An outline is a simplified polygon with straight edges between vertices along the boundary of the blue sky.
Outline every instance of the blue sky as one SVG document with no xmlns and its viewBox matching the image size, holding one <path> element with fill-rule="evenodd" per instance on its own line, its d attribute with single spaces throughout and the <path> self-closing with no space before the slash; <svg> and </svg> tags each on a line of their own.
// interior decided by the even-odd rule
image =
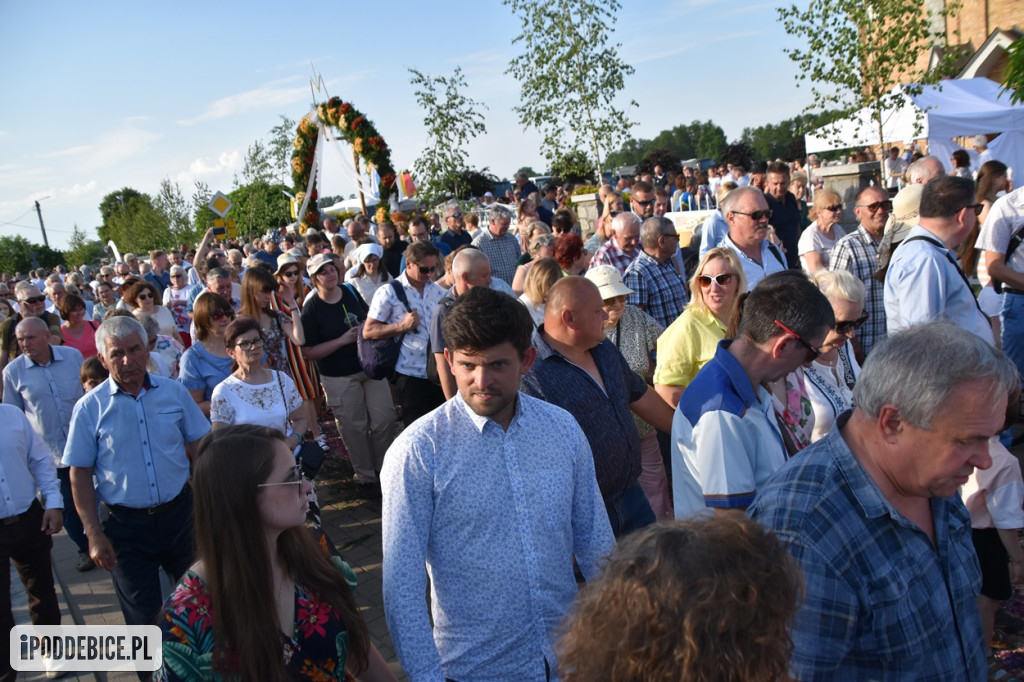
<svg viewBox="0 0 1024 682">
<path fill-rule="evenodd" d="M 410 167 L 428 141 L 407 71 L 410 66 L 431 74 L 447 74 L 461 65 L 473 99 L 486 103 L 487 132 L 468 146 L 470 164 L 507 177 L 523 164 L 544 170 L 538 134 L 520 128 L 512 108 L 518 103 L 519 85 L 503 71 L 521 48 L 511 45 L 520 25 L 500 0 L 444 2 L 334 3 L 319 5 L 289 2 L 54 2 L 0 1 L 0 88 L 5 104 L 0 115 L 0 236 L 21 234 L 39 244 L 42 240 L 32 202 L 40 198 L 51 246 L 62 249 L 75 223 L 94 237 L 102 196 L 125 185 L 154 194 L 165 177 L 178 181 L 188 196 L 197 178 L 226 193 L 250 143 L 266 138 L 282 113 L 297 121 L 310 108 L 312 63 L 332 94 L 351 102 L 374 122 L 390 146 L 395 167 Z M 795 87 L 795 67 L 781 51 L 789 39 L 775 17 L 775 4 L 741 0 L 625 0 L 613 35 L 622 57 L 636 68 L 622 96 L 636 101 L 634 135 L 651 138 L 663 129 L 696 119 L 716 121 L 732 141 L 745 128 L 797 115 L 810 100 L 809 89 Z M 328 168 L 324 193 L 349 195 L 355 189 Z"/>
</svg>

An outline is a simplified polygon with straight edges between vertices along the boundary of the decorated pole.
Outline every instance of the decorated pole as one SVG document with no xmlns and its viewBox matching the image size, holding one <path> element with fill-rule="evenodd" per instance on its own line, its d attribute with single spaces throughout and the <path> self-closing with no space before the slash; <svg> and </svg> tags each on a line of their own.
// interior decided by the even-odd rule
<svg viewBox="0 0 1024 682">
<path fill-rule="evenodd" d="M 356 176 L 358 193 L 361 205 L 363 215 L 367 215 L 367 209 L 365 200 L 365 196 L 362 189 L 362 183 L 359 162 L 359 155 L 353 148 L 353 160 Z"/>
</svg>

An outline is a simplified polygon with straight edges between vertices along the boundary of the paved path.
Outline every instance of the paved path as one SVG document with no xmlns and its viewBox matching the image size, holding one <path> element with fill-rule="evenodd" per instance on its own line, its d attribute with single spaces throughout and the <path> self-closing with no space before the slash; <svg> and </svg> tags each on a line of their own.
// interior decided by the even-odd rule
<svg viewBox="0 0 1024 682">
<path fill-rule="evenodd" d="M 325 530 L 358 575 L 358 585 L 355 596 L 373 642 L 401 681 L 406 679 L 400 668 L 387 630 L 382 603 L 381 578 L 382 552 L 380 502 L 355 500 L 326 505 L 321 512 Z M 124 623 L 108 573 L 98 568 L 82 574 L 74 569 L 77 550 L 64 531 L 54 537 L 53 559 L 62 616 L 64 624 L 119 625 Z M 11 590 L 16 624 L 29 624 L 26 594 L 12 566 Z M 127 682 L 138 679 L 133 673 L 71 673 L 61 679 L 68 680 Z M 20 673 L 18 680 L 46 680 L 43 673 Z M 331 489 L 320 491 L 321 499 L 330 498 Z"/>
</svg>

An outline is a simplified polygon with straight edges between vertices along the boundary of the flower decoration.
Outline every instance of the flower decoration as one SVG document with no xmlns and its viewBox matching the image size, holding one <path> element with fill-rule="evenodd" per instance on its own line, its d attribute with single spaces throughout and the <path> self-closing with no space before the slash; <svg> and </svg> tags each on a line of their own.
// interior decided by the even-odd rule
<svg viewBox="0 0 1024 682">
<path fill-rule="evenodd" d="M 351 105 L 337 97 L 333 97 L 326 101 L 315 105 L 315 114 L 321 125 L 333 126 L 363 160 L 367 167 L 376 169 L 380 177 L 379 200 L 375 218 L 378 223 L 388 220 L 390 215 L 389 198 L 397 193 L 395 171 L 391 163 L 390 151 L 384 139 L 368 119 Z M 293 146 L 292 165 L 294 189 L 296 193 L 305 192 L 312 169 L 319 128 L 310 113 L 303 117 L 298 126 Z M 320 222 L 320 216 L 315 204 L 311 204 L 298 227 L 301 233 Z M 310 200 L 315 201 L 315 192 Z"/>
</svg>

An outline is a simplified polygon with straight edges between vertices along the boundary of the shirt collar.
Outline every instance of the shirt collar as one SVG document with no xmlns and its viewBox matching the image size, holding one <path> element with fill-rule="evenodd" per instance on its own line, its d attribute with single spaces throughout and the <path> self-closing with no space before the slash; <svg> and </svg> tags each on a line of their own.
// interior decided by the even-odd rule
<svg viewBox="0 0 1024 682">
<path fill-rule="evenodd" d="M 477 430 L 482 434 L 488 423 L 494 424 L 497 428 L 502 429 L 492 418 L 480 415 L 474 412 L 463 399 L 461 393 L 457 392 L 454 398 L 455 404 L 460 408 Z M 522 394 L 517 391 L 515 411 L 509 426 L 509 431 L 515 425 L 522 415 L 523 405 Z"/>
<path fill-rule="evenodd" d="M 123 393 L 126 395 L 130 395 L 117 384 L 112 377 L 108 377 L 107 381 L 109 394 L 112 396 L 118 393 Z M 146 391 L 152 390 L 158 386 L 158 384 L 152 380 L 152 375 L 147 371 L 145 375 L 143 386 Z"/>
<path fill-rule="evenodd" d="M 534 338 L 534 345 L 537 350 L 537 359 L 544 360 L 552 356 L 557 356 L 561 357 L 561 354 L 559 353 L 547 343 L 544 337 L 544 324 L 542 323 L 538 328 Z"/>
<path fill-rule="evenodd" d="M 725 326 L 713 313 L 701 309 L 695 306 L 692 311 L 695 318 L 705 326 L 710 328 L 717 327 L 724 332 L 725 330 Z"/>
<path fill-rule="evenodd" d="M 728 352 L 728 348 L 733 339 L 725 339 L 719 342 L 715 355 L 716 361 L 721 365 L 733 386 L 736 393 L 747 405 L 754 405 L 760 402 L 749 376 L 737 359 Z"/>
<path fill-rule="evenodd" d="M 57 362 L 61 361 L 61 359 L 56 351 L 54 346 L 49 345 L 51 356 L 49 363 L 43 364 L 37 363 L 26 355 L 26 360 L 33 365 L 39 367 L 46 367 Z"/>
</svg>

